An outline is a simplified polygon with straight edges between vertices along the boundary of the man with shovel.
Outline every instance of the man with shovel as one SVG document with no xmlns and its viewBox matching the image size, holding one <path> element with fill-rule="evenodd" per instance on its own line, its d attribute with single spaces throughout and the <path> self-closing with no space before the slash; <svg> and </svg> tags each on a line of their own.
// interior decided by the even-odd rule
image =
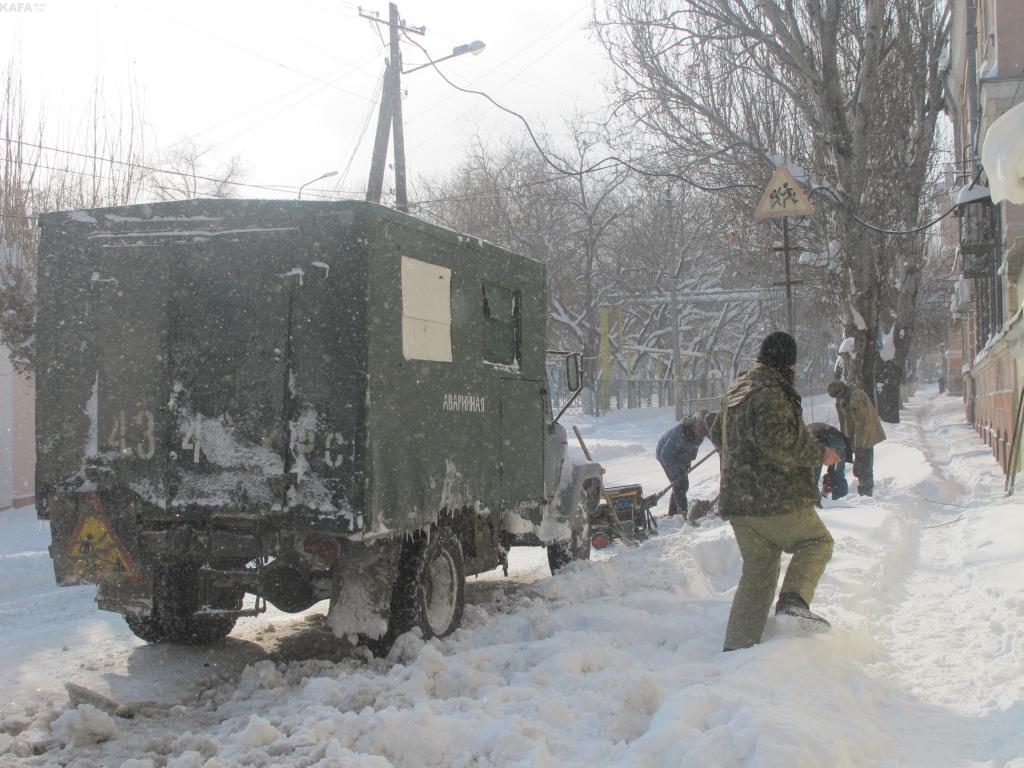
<svg viewBox="0 0 1024 768">
<path fill-rule="evenodd" d="M 691 465 L 697 455 L 700 445 L 708 433 L 703 412 L 682 419 L 662 435 L 656 447 L 656 456 L 671 484 L 672 490 L 668 512 L 669 517 L 678 514 L 685 516 L 688 508 L 687 495 L 689 484 L 688 477 Z"/>
</svg>

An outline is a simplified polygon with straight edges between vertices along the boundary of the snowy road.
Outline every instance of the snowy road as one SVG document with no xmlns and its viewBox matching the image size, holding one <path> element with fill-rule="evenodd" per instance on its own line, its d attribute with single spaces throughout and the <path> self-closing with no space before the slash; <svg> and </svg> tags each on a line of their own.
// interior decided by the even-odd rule
<svg viewBox="0 0 1024 768">
<path fill-rule="evenodd" d="M 191 768 L 231 766 L 850 766 L 1024 766 L 1024 502 L 1003 497 L 998 465 L 963 420 L 960 401 L 927 393 L 913 400 L 876 453 L 877 496 L 828 502 L 823 514 L 837 545 L 814 605 L 836 625 L 829 636 L 788 636 L 770 620 L 764 643 L 752 650 L 721 654 L 722 632 L 741 563 L 729 527 L 714 521 L 696 529 L 663 519 L 661 534 L 635 549 L 620 548 L 549 578 L 542 550 L 514 551 L 512 580 L 495 572 L 471 581 L 464 627 L 442 643 L 402 638 L 389 660 L 373 660 L 334 641 L 316 621 L 322 606 L 299 618 L 276 614 L 240 625 L 223 646 L 202 650 L 146 646 L 132 637 L 119 617 L 95 611 L 88 588 L 55 590 L 46 551 L 47 534 L 25 510 L 0 516 L 0 622 L 5 663 L 0 671 L 3 726 L 13 739 L 0 735 L 0 764 Z M 578 423 L 612 484 L 640 482 L 648 493 L 665 484 L 652 448 L 672 417 L 664 410 L 626 412 Z M 64 680 L 79 682 L 124 702 L 156 701 L 131 721 L 67 707 Z M 717 459 L 696 471 L 690 498 L 710 498 L 717 491 Z M 37 756 L 21 757 L 33 743 L 50 748 Z"/>
</svg>

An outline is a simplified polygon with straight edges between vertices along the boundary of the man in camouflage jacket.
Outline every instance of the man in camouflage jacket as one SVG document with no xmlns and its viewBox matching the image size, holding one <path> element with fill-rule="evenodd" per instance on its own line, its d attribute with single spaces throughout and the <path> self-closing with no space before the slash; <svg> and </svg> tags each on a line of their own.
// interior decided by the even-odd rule
<svg viewBox="0 0 1024 768">
<path fill-rule="evenodd" d="M 743 561 L 741 577 L 732 605 L 724 643 L 725 651 L 752 646 L 760 641 L 776 589 L 783 552 L 792 553 L 776 608 L 776 616 L 794 617 L 803 628 L 816 632 L 828 629 L 828 622 L 808 609 L 819 580 L 832 553 L 833 539 L 815 511 L 821 498 L 812 472 L 815 465 L 836 463 L 839 455 L 813 438 L 803 423 L 800 397 L 793 387 L 796 343 L 787 333 L 775 332 L 764 339 L 755 365 L 736 379 L 723 398 L 720 413 L 709 435 L 721 454 L 720 512 L 731 523 Z"/>
</svg>

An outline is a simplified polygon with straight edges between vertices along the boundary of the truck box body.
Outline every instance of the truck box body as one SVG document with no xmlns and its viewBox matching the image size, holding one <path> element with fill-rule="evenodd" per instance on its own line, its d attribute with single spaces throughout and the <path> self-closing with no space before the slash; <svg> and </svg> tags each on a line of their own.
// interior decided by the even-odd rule
<svg viewBox="0 0 1024 768">
<path fill-rule="evenodd" d="M 108 534 L 115 539 L 111 570 L 132 569 L 140 533 L 186 524 L 229 532 L 309 531 L 363 542 L 427 527 L 446 509 L 473 507 L 484 516 L 518 515 L 534 525 L 558 475 L 545 465 L 544 331 L 546 311 L 543 264 L 376 205 L 364 203 L 201 200 L 43 215 L 38 265 L 37 388 L 39 514 L 52 518 L 57 578 L 64 583 L 101 580 L 80 554 Z"/>
</svg>

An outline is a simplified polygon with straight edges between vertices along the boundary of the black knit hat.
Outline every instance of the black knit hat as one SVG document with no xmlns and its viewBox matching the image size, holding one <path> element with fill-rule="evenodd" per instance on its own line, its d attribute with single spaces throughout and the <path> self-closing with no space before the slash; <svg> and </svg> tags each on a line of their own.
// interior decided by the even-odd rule
<svg viewBox="0 0 1024 768">
<path fill-rule="evenodd" d="M 797 358 L 797 346 L 795 340 L 787 333 L 779 331 L 770 334 L 763 340 L 756 360 L 766 366 L 778 369 L 785 369 L 795 365 Z"/>
</svg>

